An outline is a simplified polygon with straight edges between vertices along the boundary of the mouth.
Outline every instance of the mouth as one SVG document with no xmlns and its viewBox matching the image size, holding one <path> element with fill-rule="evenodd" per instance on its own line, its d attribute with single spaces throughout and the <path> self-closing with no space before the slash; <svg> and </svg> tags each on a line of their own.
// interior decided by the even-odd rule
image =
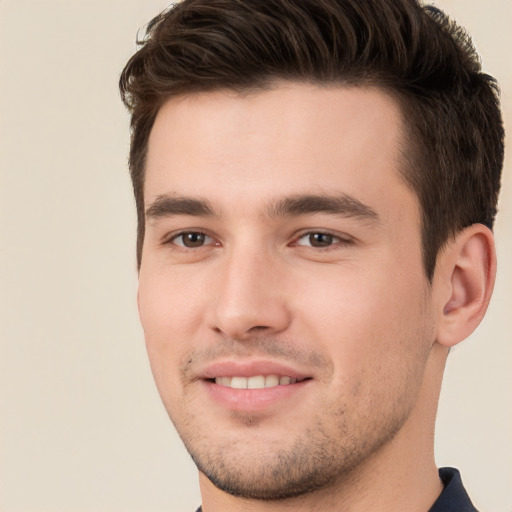
<svg viewBox="0 0 512 512">
<path fill-rule="evenodd" d="M 218 385 L 233 389 L 253 389 L 253 390 L 277 387 L 280 386 L 286 386 L 307 380 L 311 380 L 308 377 L 298 378 L 282 375 L 270 374 L 272 375 L 256 375 L 247 377 L 243 376 L 222 376 L 209 379 L 209 381 Z"/>
<path fill-rule="evenodd" d="M 214 363 L 205 368 L 199 377 L 209 398 L 208 404 L 212 403 L 210 399 L 223 410 L 250 413 L 267 413 L 282 414 L 283 410 L 289 407 L 295 411 L 298 403 L 310 387 L 314 376 L 292 367 L 285 363 L 270 361 L 256 360 L 252 361 L 224 361 Z"/>
</svg>

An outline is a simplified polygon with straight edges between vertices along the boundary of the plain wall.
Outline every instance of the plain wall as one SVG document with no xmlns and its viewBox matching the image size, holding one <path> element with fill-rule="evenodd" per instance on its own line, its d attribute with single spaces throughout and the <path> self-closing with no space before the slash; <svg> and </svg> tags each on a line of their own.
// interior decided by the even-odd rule
<svg viewBox="0 0 512 512">
<path fill-rule="evenodd" d="M 134 51 L 136 31 L 167 5 L 163 0 L 0 0 L 0 510 L 7 512 L 121 512 L 193 511 L 200 502 L 196 472 L 161 404 L 150 373 L 136 311 L 135 214 L 127 168 L 128 117 L 118 97 L 117 80 L 122 67 Z M 486 512 L 512 512 L 512 337 L 510 328 L 512 275 L 512 181 L 510 154 L 505 167 L 501 208 L 496 229 L 499 263 L 497 286 L 489 312 L 479 330 L 450 354 L 440 406 L 436 451 L 438 464 L 458 466 L 476 505 Z M 469 29 L 483 58 L 484 68 L 500 79 L 506 123 L 512 129 L 512 1 L 441 0 L 436 2 Z"/>
</svg>

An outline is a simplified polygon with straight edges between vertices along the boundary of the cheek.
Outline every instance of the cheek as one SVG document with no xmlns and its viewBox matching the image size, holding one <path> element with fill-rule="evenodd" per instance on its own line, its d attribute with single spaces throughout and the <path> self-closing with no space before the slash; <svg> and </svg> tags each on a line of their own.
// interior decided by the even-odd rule
<svg viewBox="0 0 512 512">
<path fill-rule="evenodd" d="M 184 272 L 172 272 L 165 269 L 152 269 L 148 263 L 147 266 L 142 265 L 139 277 L 138 299 L 140 318 L 145 334 L 154 342 L 168 343 L 171 338 L 175 339 L 177 333 L 184 332 L 189 336 L 201 317 L 201 307 L 204 291 L 201 286 L 201 282 L 197 282 L 193 276 L 189 276 Z"/>
<path fill-rule="evenodd" d="M 308 299 L 303 302 L 303 315 L 307 319 L 309 329 L 332 359 L 336 367 L 337 378 L 346 380 L 351 374 L 356 382 L 364 371 L 366 380 L 370 371 L 377 378 L 391 378 L 400 365 L 408 366 L 415 365 L 415 360 L 422 361 L 430 346 L 433 331 L 428 314 L 427 285 L 420 268 L 414 274 L 394 273 L 381 271 L 386 265 L 374 265 L 374 271 L 333 272 L 329 278 L 309 282 L 308 289 L 304 289 L 303 294 Z"/>
<path fill-rule="evenodd" d="M 354 428 L 379 431 L 378 425 L 392 424 L 398 418 L 406 418 L 416 402 L 421 385 L 430 347 L 432 331 L 425 319 L 425 298 L 418 288 L 390 282 L 386 279 L 365 281 L 357 279 L 357 287 L 355 278 L 343 291 L 342 282 L 330 290 L 331 299 L 324 301 L 325 307 L 310 318 L 313 331 L 312 338 L 316 338 L 333 363 L 333 372 L 326 383 L 327 388 L 325 410 L 342 411 L 346 422 L 360 421 Z"/>
<path fill-rule="evenodd" d="M 164 401 L 180 387 L 180 367 L 190 347 L 191 341 L 196 335 L 202 316 L 200 291 L 186 284 L 193 284 L 186 279 L 176 278 L 168 273 L 151 271 L 148 267 L 142 266 L 139 278 L 138 300 L 140 320 L 143 328 L 147 351 L 151 367 L 157 386 Z"/>
</svg>

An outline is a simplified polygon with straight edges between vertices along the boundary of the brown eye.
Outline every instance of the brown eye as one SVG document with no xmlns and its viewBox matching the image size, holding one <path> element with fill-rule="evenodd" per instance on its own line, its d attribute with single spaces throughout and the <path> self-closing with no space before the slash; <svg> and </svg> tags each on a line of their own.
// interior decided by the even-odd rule
<svg viewBox="0 0 512 512">
<path fill-rule="evenodd" d="M 177 236 L 172 240 L 174 244 L 184 247 L 189 248 L 196 248 L 201 247 L 207 244 L 211 244 L 214 240 L 206 234 L 199 232 L 187 232 L 181 234 Z"/>
<path fill-rule="evenodd" d="M 327 247 L 333 244 L 334 240 L 334 236 L 324 233 L 313 233 L 308 235 L 309 243 L 312 247 Z"/>
<path fill-rule="evenodd" d="M 295 243 L 295 245 L 319 249 L 325 249 L 334 246 L 341 248 L 352 243 L 351 239 L 338 236 L 327 232 L 316 231 L 311 231 L 300 236 Z"/>
<path fill-rule="evenodd" d="M 340 238 L 328 233 L 316 232 L 312 232 L 304 235 L 299 238 L 297 242 L 297 245 L 309 247 L 320 248 L 325 248 L 330 246 L 340 241 Z"/>
</svg>

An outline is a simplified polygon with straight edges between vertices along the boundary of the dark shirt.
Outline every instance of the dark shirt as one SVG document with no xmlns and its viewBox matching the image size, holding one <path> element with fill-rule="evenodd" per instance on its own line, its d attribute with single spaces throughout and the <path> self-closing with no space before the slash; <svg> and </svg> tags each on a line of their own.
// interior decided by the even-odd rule
<svg viewBox="0 0 512 512">
<path fill-rule="evenodd" d="M 440 477 L 444 485 L 443 491 L 429 511 L 430 512 L 478 512 L 472 503 L 463 485 L 459 471 L 453 468 L 440 468 L 439 473 Z"/>
<path fill-rule="evenodd" d="M 458 470 L 453 468 L 440 468 L 439 473 L 440 477 L 444 485 L 444 489 L 434 504 L 428 512 L 478 512 L 472 503 L 468 495 L 463 486 L 460 474 Z M 196 512 L 203 512 L 200 506 Z"/>
</svg>

